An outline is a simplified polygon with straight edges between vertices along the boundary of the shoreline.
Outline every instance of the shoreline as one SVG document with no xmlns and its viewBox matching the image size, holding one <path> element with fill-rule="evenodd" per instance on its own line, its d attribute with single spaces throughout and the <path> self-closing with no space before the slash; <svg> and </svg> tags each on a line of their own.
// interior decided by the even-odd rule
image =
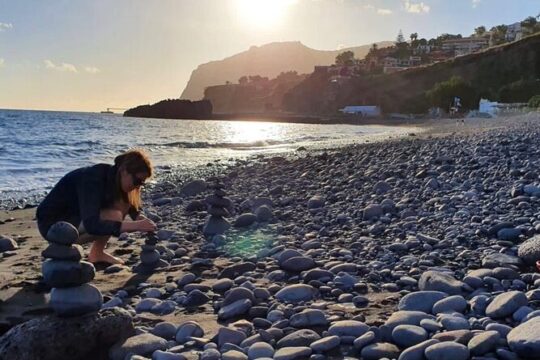
<svg viewBox="0 0 540 360">
<path fill-rule="evenodd" d="M 517 224 L 516 219 L 538 219 L 534 207 L 540 204 L 534 196 L 529 199 L 530 207 L 511 205 L 510 191 L 517 181 L 535 185 L 540 179 L 527 177 L 537 159 L 532 155 L 540 149 L 531 139 L 538 134 L 539 112 L 515 117 L 494 119 L 469 119 L 463 124 L 450 120 L 434 121 L 418 127 L 419 131 L 399 139 L 344 146 L 337 149 L 297 152 L 290 159 L 283 156 L 263 156 L 254 161 L 240 161 L 212 174 L 198 173 L 199 177 L 220 177 L 237 210 L 232 222 L 256 198 L 269 198 L 272 203 L 272 219 L 243 228 L 233 227 L 226 235 L 233 249 L 224 250 L 203 238 L 201 229 L 207 215 L 205 211 L 185 212 L 187 205 L 208 195 L 208 191 L 192 197 L 184 197 L 178 193 L 186 179 L 172 173 L 154 186 L 145 197 L 146 210 L 169 235 L 163 235 L 161 253 L 171 266 L 147 276 L 132 273 L 130 267 L 137 264 L 143 237 L 135 233 L 123 239 L 111 241 L 111 252 L 127 261 L 128 268 L 109 275 L 100 267 L 93 283 L 103 292 L 107 300 L 115 298 L 119 290 L 127 290 L 129 296 L 120 300 L 125 308 L 133 309 L 135 325 L 150 327 L 161 321 L 170 321 L 177 325 L 189 320 L 199 322 L 207 339 L 218 333 L 221 327 L 239 319 L 254 319 L 248 315 L 224 321 L 218 319 L 214 309 L 215 303 L 223 300 L 223 293 L 210 291 L 208 301 L 197 307 L 178 305 L 173 313 L 162 315 L 134 310 L 148 287 L 157 287 L 166 293 L 162 299 L 185 299 L 189 296 L 176 281 L 190 272 L 196 276 L 195 283 L 212 289 L 220 272 L 242 262 L 254 262 L 258 268 L 247 272 L 233 287 L 248 281 L 256 288 L 268 288 L 272 297 L 258 301 L 259 306 L 280 309 L 284 306 L 273 298 L 272 283 L 282 287 L 302 282 L 302 273 L 274 273 L 283 269 L 277 259 L 243 248 L 245 241 L 265 245 L 256 251 L 279 247 L 296 251 L 314 260 L 317 266 L 328 271 L 334 266 L 355 263 L 354 270 L 347 270 L 360 286 L 353 288 L 342 288 L 333 281 L 332 285 L 318 284 L 318 295 L 314 300 L 289 308 L 294 313 L 317 302 L 328 318 L 338 321 L 355 319 L 375 328 L 389 321 L 403 295 L 418 291 L 418 281 L 422 272 L 442 267 L 459 281 L 472 272 L 485 267 L 485 258 L 497 253 L 516 254 L 517 244 L 538 233 L 533 220 Z M 20 247 L 14 253 L 0 259 L 0 321 L 2 331 L 22 321 L 49 313 L 45 305 L 46 296 L 39 284 L 41 258 L 40 253 L 46 245 L 37 233 L 33 219 L 35 209 L 0 211 L 0 234 L 13 237 Z M 517 239 L 505 240 L 489 234 L 490 228 L 501 222 L 510 222 L 520 231 Z M 365 215 L 369 206 L 381 203 L 388 198 L 395 205 L 387 214 L 370 218 Z M 512 175 L 503 156 L 511 156 L 519 175 Z M 480 288 L 491 297 L 498 292 L 481 282 Z M 533 269 L 508 266 L 520 276 Z M 308 202 L 318 196 L 323 206 L 309 207 Z M 195 344 L 185 350 L 203 351 Z M 509 290 L 511 286 L 504 282 L 499 290 Z M 536 287 L 526 281 L 526 291 Z M 469 302 L 471 291 L 462 293 Z M 536 310 L 537 304 L 530 301 L 529 306 Z M 466 316 L 481 317 L 473 311 Z"/>
</svg>

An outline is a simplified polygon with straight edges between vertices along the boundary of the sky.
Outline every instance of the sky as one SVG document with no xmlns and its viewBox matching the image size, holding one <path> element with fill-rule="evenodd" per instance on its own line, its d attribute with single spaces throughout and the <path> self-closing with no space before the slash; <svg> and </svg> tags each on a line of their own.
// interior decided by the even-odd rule
<svg viewBox="0 0 540 360">
<path fill-rule="evenodd" d="M 69 111 L 101 111 L 109 107 L 126 108 L 170 98 L 178 98 L 186 84 L 192 71 L 200 64 L 224 58 L 246 50 L 251 46 L 280 41 L 300 41 L 311 48 L 329 50 L 395 39 L 400 29 L 407 39 L 409 34 L 415 32 L 428 39 L 444 33 L 471 34 L 478 25 L 489 27 L 500 24 L 509 24 L 540 13 L 540 0 L 265 0 L 0 0 L 0 109 L 64 110 Z"/>
</svg>

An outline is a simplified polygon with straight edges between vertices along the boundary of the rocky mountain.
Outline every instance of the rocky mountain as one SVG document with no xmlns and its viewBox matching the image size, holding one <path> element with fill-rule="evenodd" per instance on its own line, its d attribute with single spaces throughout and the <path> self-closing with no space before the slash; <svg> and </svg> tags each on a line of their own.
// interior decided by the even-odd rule
<svg viewBox="0 0 540 360">
<path fill-rule="evenodd" d="M 193 71 L 186 87 L 182 92 L 181 99 L 198 100 L 202 98 L 206 87 L 225 84 L 227 82 L 236 83 L 241 76 L 258 75 L 265 77 L 274 78 L 283 72 L 294 71 L 301 73 L 311 73 L 315 65 L 331 65 L 339 53 L 350 50 L 354 52 L 356 58 L 364 58 L 372 44 L 331 51 L 317 50 L 308 47 L 299 42 L 276 42 L 260 46 L 253 46 L 248 50 L 218 61 L 214 61 L 200 65 Z M 381 42 L 376 44 L 380 47 L 392 46 L 392 42 Z"/>
</svg>

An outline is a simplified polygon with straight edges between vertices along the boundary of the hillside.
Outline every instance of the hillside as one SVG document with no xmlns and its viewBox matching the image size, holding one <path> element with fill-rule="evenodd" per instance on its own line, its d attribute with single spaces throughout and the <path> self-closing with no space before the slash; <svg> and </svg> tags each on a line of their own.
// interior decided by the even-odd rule
<svg viewBox="0 0 540 360">
<path fill-rule="evenodd" d="M 258 75 L 271 78 L 278 76 L 281 72 L 294 71 L 301 73 L 311 73 L 315 65 L 331 65 L 339 53 L 349 50 L 355 53 L 356 58 L 364 58 L 372 44 L 332 51 L 317 50 L 308 47 L 299 42 L 277 42 L 260 46 L 253 46 L 248 50 L 224 59 L 200 65 L 193 71 L 187 84 L 181 95 L 181 99 L 199 100 L 203 97 L 205 88 L 209 86 L 222 85 L 227 82 L 236 83 L 241 76 L 248 75 Z M 378 47 L 390 46 L 393 42 L 379 42 Z"/>
<path fill-rule="evenodd" d="M 401 112 L 416 113 L 425 112 L 430 106 L 425 95 L 435 84 L 449 80 L 453 76 L 458 76 L 473 85 L 478 97 L 485 97 L 492 100 L 525 101 L 536 93 L 540 93 L 540 33 L 512 43 L 491 48 L 484 51 L 423 67 L 415 68 L 391 74 L 371 75 L 354 78 L 344 84 L 337 86 L 329 81 L 329 74 L 314 73 L 284 96 L 284 106 L 285 110 L 301 113 L 322 114 L 335 114 L 337 110 L 347 105 L 380 105 L 385 112 Z"/>
</svg>

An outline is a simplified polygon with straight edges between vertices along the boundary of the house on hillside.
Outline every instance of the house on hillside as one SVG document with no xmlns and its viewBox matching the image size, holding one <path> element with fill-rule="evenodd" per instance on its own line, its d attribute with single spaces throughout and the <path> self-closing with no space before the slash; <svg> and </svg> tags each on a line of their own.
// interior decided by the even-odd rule
<svg viewBox="0 0 540 360">
<path fill-rule="evenodd" d="M 508 25 L 507 30 L 505 36 L 506 41 L 510 42 L 515 41 L 521 40 L 523 37 L 523 29 L 520 21 L 515 23 L 510 25 Z"/>
<path fill-rule="evenodd" d="M 347 106 L 342 109 L 338 110 L 344 114 L 361 116 L 362 117 L 377 117 L 381 116 L 381 110 L 379 106 Z"/>
<path fill-rule="evenodd" d="M 467 55 L 472 53 L 477 52 L 489 46 L 489 39 L 482 37 L 465 37 L 467 38 L 445 40 L 442 44 L 442 50 L 448 52 L 453 52 L 454 56 L 458 56 Z"/>
</svg>

